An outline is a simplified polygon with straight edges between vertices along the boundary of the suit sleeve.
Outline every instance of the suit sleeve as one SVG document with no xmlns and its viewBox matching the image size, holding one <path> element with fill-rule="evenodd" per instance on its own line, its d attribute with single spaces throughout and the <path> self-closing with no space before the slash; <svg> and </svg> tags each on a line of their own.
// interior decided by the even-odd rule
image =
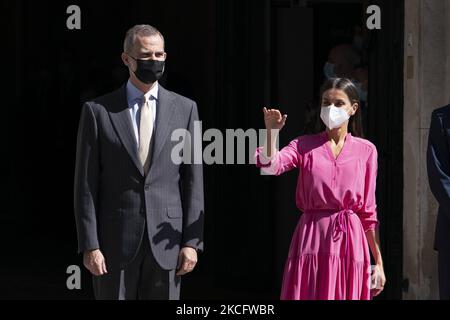
<svg viewBox="0 0 450 320">
<path fill-rule="evenodd" d="M 192 138 L 191 149 L 191 159 L 190 163 L 182 163 L 180 167 L 180 177 L 183 213 L 182 247 L 191 247 L 199 251 L 203 251 L 204 247 L 203 240 L 204 212 L 203 176 L 203 168 L 202 161 L 199 165 L 194 162 L 194 156 L 195 152 L 202 152 L 201 141 L 199 146 L 197 146 L 197 141 L 194 141 L 194 123 L 199 120 L 197 105 L 194 103 L 192 107 L 188 126 L 188 130 Z M 204 158 L 200 153 L 200 159 Z"/>
<path fill-rule="evenodd" d="M 74 186 L 74 207 L 78 241 L 78 252 L 81 253 L 87 250 L 99 249 L 99 243 L 97 233 L 97 221 L 96 217 L 99 173 L 99 155 L 98 140 L 97 123 L 94 114 L 90 105 L 87 102 L 82 109 L 77 138 L 77 143 Z"/>
<path fill-rule="evenodd" d="M 430 188 L 439 205 L 445 208 L 443 211 L 450 219 L 450 156 L 441 117 L 439 116 L 437 112 L 433 112 L 430 128 L 427 152 L 427 168 Z"/>
</svg>

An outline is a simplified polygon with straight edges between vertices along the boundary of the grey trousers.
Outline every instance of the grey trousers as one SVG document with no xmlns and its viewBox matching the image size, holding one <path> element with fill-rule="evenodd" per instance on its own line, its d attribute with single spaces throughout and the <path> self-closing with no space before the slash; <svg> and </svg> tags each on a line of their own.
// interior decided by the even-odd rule
<svg viewBox="0 0 450 320">
<path fill-rule="evenodd" d="M 439 282 L 440 300 L 450 300 L 450 251 L 440 250 L 438 254 L 438 264 Z"/>
<path fill-rule="evenodd" d="M 181 277 L 176 275 L 176 270 L 165 270 L 161 268 L 153 256 L 148 240 L 147 229 L 145 232 L 136 256 L 131 263 L 127 265 L 125 269 L 112 273 L 110 272 L 101 276 L 93 276 L 93 287 L 96 300 L 179 300 L 180 294 Z"/>
</svg>

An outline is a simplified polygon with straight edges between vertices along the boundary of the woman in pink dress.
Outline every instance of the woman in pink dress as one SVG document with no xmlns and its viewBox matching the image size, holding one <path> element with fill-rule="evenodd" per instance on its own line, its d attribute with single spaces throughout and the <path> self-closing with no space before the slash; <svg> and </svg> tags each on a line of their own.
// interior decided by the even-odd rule
<svg viewBox="0 0 450 320">
<path fill-rule="evenodd" d="M 329 79 L 321 90 L 321 111 L 319 120 L 322 126 L 317 134 L 301 136 L 280 151 L 276 150 L 277 132 L 284 127 L 287 117 L 278 111 L 264 109 L 265 123 L 268 130 L 267 140 L 264 146 L 257 149 L 255 156 L 257 165 L 269 174 L 280 175 L 295 168 L 299 169 L 296 194 L 296 206 L 303 212 L 293 236 L 284 272 L 281 296 L 281 300 L 368 300 L 380 294 L 386 282 L 377 231 L 378 223 L 375 195 L 377 171 L 377 149 L 372 143 L 362 138 L 362 129 L 360 109 L 360 102 L 356 88 L 349 79 Z M 374 258 L 375 266 L 371 271 L 370 250 Z"/>
</svg>

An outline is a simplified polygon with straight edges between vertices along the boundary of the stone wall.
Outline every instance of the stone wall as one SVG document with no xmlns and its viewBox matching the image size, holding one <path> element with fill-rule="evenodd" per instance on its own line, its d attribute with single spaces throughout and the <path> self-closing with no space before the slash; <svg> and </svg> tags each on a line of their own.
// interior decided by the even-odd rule
<svg viewBox="0 0 450 320">
<path fill-rule="evenodd" d="M 404 299 L 435 299 L 439 297 L 438 289 L 437 254 L 433 249 L 434 231 L 437 209 L 437 204 L 429 189 L 426 167 L 426 152 L 431 113 L 434 109 L 450 104 L 450 0 L 405 0 L 405 78 L 404 117 L 404 195 L 404 278 L 409 279 L 409 290 L 404 293 Z"/>
</svg>

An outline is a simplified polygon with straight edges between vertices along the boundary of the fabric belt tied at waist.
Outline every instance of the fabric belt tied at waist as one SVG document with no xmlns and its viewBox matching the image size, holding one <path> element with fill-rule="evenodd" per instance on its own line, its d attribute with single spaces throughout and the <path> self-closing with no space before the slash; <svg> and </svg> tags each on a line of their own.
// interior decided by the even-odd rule
<svg viewBox="0 0 450 320">
<path fill-rule="evenodd" d="M 329 213 L 329 215 L 336 215 L 332 223 L 333 235 L 333 241 L 339 241 L 344 234 L 345 244 L 345 264 L 346 275 L 348 276 L 349 272 L 350 258 L 350 251 L 349 228 L 349 217 L 353 214 L 357 214 L 352 210 L 348 209 L 344 209 L 336 211 L 340 209 L 314 209 L 310 210 L 305 210 L 303 214 L 320 214 Z"/>
</svg>

